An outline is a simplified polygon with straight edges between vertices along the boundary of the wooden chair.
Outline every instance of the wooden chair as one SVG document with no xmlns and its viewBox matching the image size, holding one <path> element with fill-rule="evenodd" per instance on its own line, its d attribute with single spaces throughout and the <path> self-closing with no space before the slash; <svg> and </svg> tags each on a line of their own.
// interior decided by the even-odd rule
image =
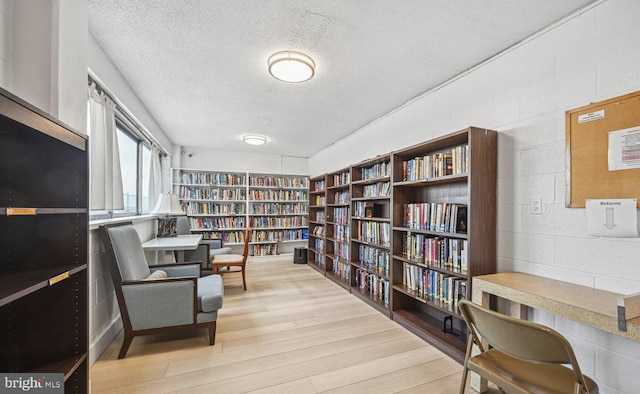
<svg viewBox="0 0 640 394">
<path fill-rule="evenodd" d="M 212 263 L 212 274 L 220 274 L 234 272 L 241 272 L 244 290 L 246 291 L 246 280 L 245 278 L 246 266 L 249 250 L 248 250 L 251 228 L 247 227 L 245 231 L 243 253 L 242 255 L 234 254 L 222 254 L 213 256 Z M 226 270 L 221 271 L 221 269 L 226 267 Z"/>
<path fill-rule="evenodd" d="M 598 393 L 598 385 L 588 377 L 583 375 L 571 346 L 562 335 L 548 327 L 522 319 L 518 319 L 483 308 L 467 300 L 461 300 L 459 306 L 469 331 L 469 336 L 463 370 L 460 394 L 464 393 L 469 369 L 495 384 L 504 392 L 525 394 L 530 393 L 571 393 L 575 394 Z M 478 346 L 480 353 L 474 356 L 471 355 L 473 344 Z M 483 340 L 488 343 L 490 347 L 484 347 Z"/>
</svg>

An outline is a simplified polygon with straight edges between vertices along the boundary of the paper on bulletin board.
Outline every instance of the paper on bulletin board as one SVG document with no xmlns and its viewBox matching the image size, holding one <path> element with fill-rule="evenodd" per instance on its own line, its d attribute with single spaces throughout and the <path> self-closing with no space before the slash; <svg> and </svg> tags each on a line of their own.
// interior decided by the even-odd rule
<svg viewBox="0 0 640 394">
<path fill-rule="evenodd" d="M 640 168 L 640 126 L 608 132 L 608 165 L 609 171 L 613 171 Z"/>
<path fill-rule="evenodd" d="M 587 231 L 588 235 L 603 237 L 632 238 L 636 238 L 640 236 L 638 225 L 638 220 L 637 199 L 586 199 Z"/>
</svg>

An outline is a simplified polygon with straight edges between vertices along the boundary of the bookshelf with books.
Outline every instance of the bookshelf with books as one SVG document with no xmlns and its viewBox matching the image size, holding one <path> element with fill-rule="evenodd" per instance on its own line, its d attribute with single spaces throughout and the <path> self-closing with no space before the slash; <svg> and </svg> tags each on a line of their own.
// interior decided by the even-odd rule
<svg viewBox="0 0 640 394">
<path fill-rule="evenodd" d="M 250 243 L 250 254 L 254 256 L 266 256 L 292 252 L 294 245 L 307 242 L 308 216 L 309 178 L 306 176 L 292 175 L 248 173 L 249 215 L 249 224 L 252 229 Z"/>
<path fill-rule="evenodd" d="M 0 353 L 0 370 L 4 373 L 15 373 L 26 379 L 38 379 L 40 373 L 57 373 L 63 381 L 64 392 L 85 393 L 89 392 L 88 375 L 89 356 L 88 287 L 88 171 L 87 138 L 6 91 L 0 89 L 0 159 L 2 166 L 0 177 L 0 272 L 0 317 L 2 321 Z"/>
<path fill-rule="evenodd" d="M 326 197 L 325 254 L 327 266 L 326 271 L 328 277 L 347 289 L 349 289 L 351 272 L 350 260 L 351 256 L 350 251 L 351 236 L 350 225 L 350 168 L 346 168 L 329 174 L 326 177 Z"/>
<path fill-rule="evenodd" d="M 308 252 L 307 257 L 308 265 L 325 275 L 327 267 L 325 259 L 325 237 L 326 215 L 326 175 L 321 175 L 310 179 L 309 198 L 309 223 Z"/>
<path fill-rule="evenodd" d="M 425 339 L 459 361 L 463 359 L 466 341 L 466 331 L 463 319 L 457 308 L 458 299 L 470 298 L 472 277 L 495 272 L 496 189 L 497 132 L 473 127 L 426 142 L 394 152 L 392 156 L 393 164 L 392 260 L 391 275 L 393 279 L 392 305 L 393 319 Z"/>
<path fill-rule="evenodd" d="M 383 155 L 351 166 L 351 225 L 350 264 L 351 276 L 350 280 L 351 292 L 359 297 L 386 315 L 391 316 L 391 280 L 389 269 L 389 260 L 391 245 L 391 164 L 390 155 Z"/>
<path fill-rule="evenodd" d="M 189 219 L 192 233 L 201 233 L 204 239 L 222 239 L 226 245 L 238 245 L 244 242 L 244 230 L 247 224 L 247 174 L 242 172 L 226 172 L 179 168 L 173 170 L 173 182 L 174 192 L 178 195 L 183 208 Z"/>
</svg>

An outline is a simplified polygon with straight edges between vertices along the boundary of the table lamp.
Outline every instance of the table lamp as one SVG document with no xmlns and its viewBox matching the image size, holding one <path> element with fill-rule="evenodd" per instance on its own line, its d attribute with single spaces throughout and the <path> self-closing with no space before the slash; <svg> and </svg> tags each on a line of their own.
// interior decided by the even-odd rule
<svg viewBox="0 0 640 394">
<path fill-rule="evenodd" d="M 182 216 L 186 213 L 183 211 L 177 195 L 170 193 L 161 193 L 159 196 L 158 201 L 151 213 L 159 215 L 158 218 L 158 224 L 157 237 L 175 237 L 177 233 L 177 220 L 174 216 Z"/>
</svg>

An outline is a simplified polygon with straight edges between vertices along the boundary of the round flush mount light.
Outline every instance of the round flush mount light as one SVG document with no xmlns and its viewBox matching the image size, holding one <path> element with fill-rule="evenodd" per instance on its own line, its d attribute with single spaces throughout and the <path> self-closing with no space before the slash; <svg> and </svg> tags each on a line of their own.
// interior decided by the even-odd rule
<svg viewBox="0 0 640 394">
<path fill-rule="evenodd" d="M 261 145 L 266 143 L 267 142 L 267 138 L 263 136 L 259 135 L 246 135 L 242 137 L 242 138 L 245 143 L 253 145 Z"/>
<path fill-rule="evenodd" d="M 307 81 L 313 77 L 315 72 L 315 63 L 310 57 L 302 53 L 291 51 L 284 51 L 273 54 L 268 60 L 268 65 L 269 73 L 276 79 L 286 82 L 295 83 Z"/>
</svg>

